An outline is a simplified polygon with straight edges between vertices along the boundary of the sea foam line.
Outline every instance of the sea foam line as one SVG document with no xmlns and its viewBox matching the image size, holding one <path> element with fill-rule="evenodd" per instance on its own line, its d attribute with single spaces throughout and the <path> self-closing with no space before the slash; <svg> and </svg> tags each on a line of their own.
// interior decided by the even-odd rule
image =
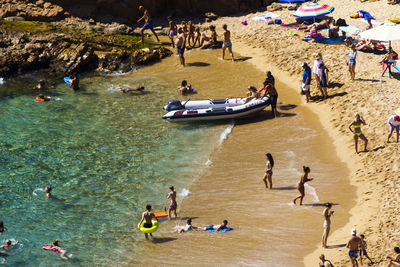
<svg viewBox="0 0 400 267">
<path fill-rule="evenodd" d="M 228 127 L 221 133 L 219 143 L 222 144 L 228 137 L 232 131 L 234 126 L 234 121 L 232 121 Z"/>
<path fill-rule="evenodd" d="M 313 197 L 314 201 L 314 202 L 319 203 L 320 201 L 315 189 L 315 188 L 307 184 L 305 184 L 305 188 L 307 193 Z"/>
</svg>

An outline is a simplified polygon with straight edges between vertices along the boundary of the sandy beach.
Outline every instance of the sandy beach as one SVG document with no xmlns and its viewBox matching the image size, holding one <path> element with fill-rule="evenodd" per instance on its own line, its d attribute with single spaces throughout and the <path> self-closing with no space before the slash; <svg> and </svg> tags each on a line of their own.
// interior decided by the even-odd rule
<svg viewBox="0 0 400 267">
<path fill-rule="evenodd" d="M 325 63 L 329 69 L 330 81 L 335 86 L 328 89 L 329 98 L 325 101 L 310 103 L 305 105 L 316 114 L 334 142 L 338 154 L 350 170 L 350 182 L 356 189 L 353 193 L 357 198 L 356 205 L 351 209 L 347 224 L 339 229 L 335 229 L 335 221 L 331 224 L 335 230 L 328 239 L 328 249 L 322 249 L 320 244 L 311 244 L 316 250 L 304 258 L 304 265 L 315 266 L 318 262 L 318 257 L 322 252 L 337 266 L 351 266 L 344 244 L 349 240 L 351 229 L 356 228 L 359 234 L 364 233 L 368 242 L 368 252 L 374 261 L 383 261 L 376 266 L 384 266 L 386 255 L 393 255 L 393 247 L 398 245 L 399 232 L 396 216 L 398 209 L 395 203 L 399 195 L 397 189 L 400 176 L 398 172 L 399 145 L 395 143 L 386 143 L 388 132 L 387 119 L 398 107 L 398 72 L 395 78 L 380 77 L 382 70 L 379 62 L 384 56 L 359 52 L 356 69 L 356 80 L 351 82 L 346 62 L 349 49 L 341 45 L 331 45 L 304 42 L 299 38 L 288 33 L 302 33 L 299 31 L 276 25 L 268 25 L 263 22 L 252 21 L 251 18 L 267 12 L 259 12 L 240 17 L 223 18 L 211 23 L 219 29 L 226 23 L 232 32 L 234 39 L 234 50 L 242 55 L 252 57 L 249 61 L 262 71 L 270 69 L 275 76 L 295 90 L 300 91 L 302 69 L 299 65 L 303 62 L 313 63 L 312 53 L 321 52 Z M 344 18 L 348 24 L 365 30 L 367 24 L 360 19 L 352 19 L 348 16 L 361 9 L 369 12 L 375 17 L 377 22 L 383 22 L 389 18 L 395 18 L 400 12 L 400 6 L 390 6 L 384 1 L 368 2 L 331 0 L 319 2 L 329 4 L 335 7 L 335 11 L 331 14 L 334 19 Z M 362 128 L 369 141 L 368 152 L 355 155 L 353 136 L 348 127 L 357 112 L 365 118 L 367 125 Z M 280 15 L 283 22 L 287 24 L 294 22 L 289 12 L 285 9 L 273 12 Z M 314 80 L 311 88 L 312 96 L 318 93 Z M 391 42 L 395 51 L 400 49 L 399 42 Z M 244 26 L 239 23 L 246 19 L 249 25 Z M 333 197 L 337 193 L 333 187 L 330 193 Z"/>
</svg>

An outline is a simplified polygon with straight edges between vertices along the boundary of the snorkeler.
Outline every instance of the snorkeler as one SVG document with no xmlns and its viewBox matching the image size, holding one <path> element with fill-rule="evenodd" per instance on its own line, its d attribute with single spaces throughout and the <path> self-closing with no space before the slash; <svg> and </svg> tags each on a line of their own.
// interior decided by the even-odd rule
<svg viewBox="0 0 400 267">
<path fill-rule="evenodd" d="M 136 91 L 143 91 L 147 88 L 143 85 L 140 86 L 135 88 L 126 87 L 128 88 L 122 88 L 120 87 L 116 89 L 119 90 L 123 92 L 124 93 L 126 93 Z"/>
</svg>

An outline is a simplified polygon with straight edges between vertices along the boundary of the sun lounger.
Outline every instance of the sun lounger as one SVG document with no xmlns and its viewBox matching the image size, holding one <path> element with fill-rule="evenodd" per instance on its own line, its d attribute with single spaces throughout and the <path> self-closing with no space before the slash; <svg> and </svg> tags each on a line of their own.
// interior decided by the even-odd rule
<svg viewBox="0 0 400 267">
<path fill-rule="evenodd" d="M 268 18 L 275 19 L 280 17 L 280 15 L 270 12 L 269 13 L 263 14 L 252 18 L 252 20 L 257 21 L 266 21 L 264 20 Z"/>
</svg>

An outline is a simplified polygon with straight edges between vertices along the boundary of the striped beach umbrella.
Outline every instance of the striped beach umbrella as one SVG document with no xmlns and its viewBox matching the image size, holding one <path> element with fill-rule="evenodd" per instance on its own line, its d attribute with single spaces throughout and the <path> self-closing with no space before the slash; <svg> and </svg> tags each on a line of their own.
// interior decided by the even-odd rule
<svg viewBox="0 0 400 267">
<path fill-rule="evenodd" d="M 314 3 L 310 3 L 305 5 L 304 5 L 297 10 L 293 15 L 296 17 L 303 18 L 314 18 L 320 16 L 326 15 L 334 11 L 334 7 L 324 4 Z"/>
<path fill-rule="evenodd" d="M 297 3 L 304 3 L 312 0 L 279 0 L 279 3 L 290 3 L 288 4 Z"/>
</svg>

